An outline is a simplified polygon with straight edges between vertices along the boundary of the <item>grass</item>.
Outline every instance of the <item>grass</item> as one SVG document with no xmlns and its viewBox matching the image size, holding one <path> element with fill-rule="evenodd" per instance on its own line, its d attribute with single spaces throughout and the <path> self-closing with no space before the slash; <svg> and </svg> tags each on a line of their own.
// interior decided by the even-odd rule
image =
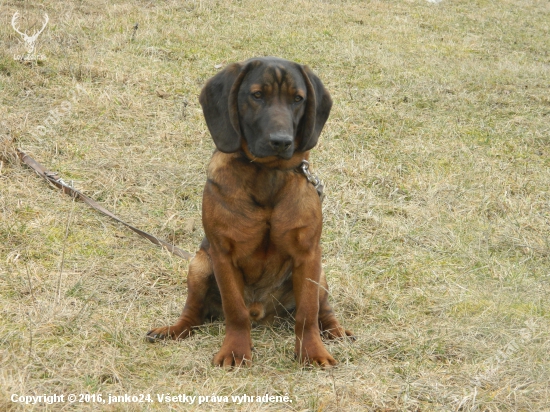
<svg viewBox="0 0 550 412">
<path fill-rule="evenodd" d="M 185 394 L 198 396 L 289 395 L 293 403 L 247 404 L 122 403 L 102 406 L 102 410 L 217 410 L 550 411 L 550 302 L 550 128 L 549 3 L 526 1 L 371 1 L 235 1 L 141 2 L 135 1 L 58 3 L 47 0 L 41 3 L 7 1 L 0 8 L 0 87 L 1 91 L 0 246 L 0 410 L 97 410 L 93 403 L 24 406 L 10 401 L 10 395 L 75 394 Z M 200 208 L 205 168 L 213 148 L 197 98 L 204 81 L 217 72 L 216 66 L 261 55 L 275 55 L 310 65 L 329 89 L 336 104 L 318 145 L 312 153 L 313 167 L 325 184 L 323 257 L 335 309 L 343 324 L 358 334 L 357 342 L 327 345 L 341 366 L 328 370 L 302 368 L 292 360 L 294 337 L 290 325 L 254 329 L 255 361 L 251 368 L 230 373 L 210 365 L 223 339 L 224 324 L 207 324 L 190 340 L 149 345 L 142 338 L 151 326 L 172 323 L 184 304 L 186 262 L 145 242 L 132 233 L 50 187 L 15 159 L 14 148 L 21 148 L 129 222 L 193 252 L 201 241 Z M 12 60 L 25 49 L 9 22 L 18 10 L 22 27 L 29 27 L 47 11 L 51 23 L 39 38 L 38 52 L 48 57 L 40 64 L 24 65 Z M 52 110 L 62 114 L 47 133 L 40 133 Z"/>
</svg>

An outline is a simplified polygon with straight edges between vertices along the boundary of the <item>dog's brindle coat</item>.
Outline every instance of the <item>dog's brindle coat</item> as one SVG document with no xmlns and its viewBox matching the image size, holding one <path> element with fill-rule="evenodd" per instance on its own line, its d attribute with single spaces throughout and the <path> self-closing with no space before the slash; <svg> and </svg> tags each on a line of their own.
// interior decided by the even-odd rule
<svg viewBox="0 0 550 412">
<path fill-rule="evenodd" d="M 340 326 L 328 302 L 328 286 L 321 265 L 320 239 L 322 227 L 321 201 L 314 187 L 298 169 L 316 143 L 330 112 L 332 101 L 319 78 L 306 67 L 286 60 L 271 58 L 258 58 L 230 65 L 208 81 L 201 93 L 200 99 L 207 125 L 217 148 L 208 166 L 208 176 L 203 195 L 202 220 L 206 236 L 189 267 L 187 300 L 181 316 L 174 325 L 150 330 L 148 340 L 187 337 L 208 318 L 225 317 L 226 334 L 222 347 L 213 360 L 213 364 L 228 367 L 249 363 L 252 357 L 251 322 L 262 324 L 272 321 L 275 317 L 294 312 L 296 337 L 295 352 L 299 360 L 320 365 L 336 365 L 335 361 L 321 342 L 321 332 L 325 338 L 342 338 L 353 334 Z"/>
</svg>

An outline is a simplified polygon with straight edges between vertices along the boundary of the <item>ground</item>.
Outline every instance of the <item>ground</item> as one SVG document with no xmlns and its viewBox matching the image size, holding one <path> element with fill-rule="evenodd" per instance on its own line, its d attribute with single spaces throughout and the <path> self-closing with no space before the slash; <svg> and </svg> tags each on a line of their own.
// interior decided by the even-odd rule
<svg viewBox="0 0 550 412">
<path fill-rule="evenodd" d="M 101 411 L 175 410 L 414 411 L 550 411 L 550 236 L 550 32 L 550 4 L 546 1 L 326 1 L 132 1 L 24 2 L 9 0 L 0 5 L 0 216 L 0 410 L 98 410 L 94 402 L 25 405 L 11 400 L 12 395 L 97 394 L 117 396 L 151 394 L 155 402 L 101 404 Z M 150 327 L 172 323 L 185 303 L 187 262 L 145 241 L 123 227 L 54 189 L 15 158 L 13 149 L 20 148 L 132 224 L 194 252 L 203 236 L 200 220 L 201 198 L 206 166 L 213 148 L 197 98 L 203 83 L 227 63 L 271 54 L 309 65 L 323 81 L 335 101 L 330 119 L 311 157 L 312 168 L 325 184 L 323 262 L 331 289 L 331 301 L 341 322 L 356 333 L 358 341 L 326 345 L 340 364 L 333 369 L 305 368 L 293 361 L 294 336 L 289 323 L 254 329 L 255 365 L 232 373 L 210 365 L 224 335 L 224 323 L 207 324 L 188 340 L 150 345 L 143 338 Z M 9 22 L 18 10 L 20 28 L 30 34 L 41 26 L 46 11 L 50 23 L 38 38 L 36 51 L 46 59 L 26 65 L 13 59 L 26 49 Z M 288 402 L 232 402 L 231 396 L 259 396 L 288 394 Z M 206 401 L 159 402 L 157 395 L 228 396 Z"/>
</svg>

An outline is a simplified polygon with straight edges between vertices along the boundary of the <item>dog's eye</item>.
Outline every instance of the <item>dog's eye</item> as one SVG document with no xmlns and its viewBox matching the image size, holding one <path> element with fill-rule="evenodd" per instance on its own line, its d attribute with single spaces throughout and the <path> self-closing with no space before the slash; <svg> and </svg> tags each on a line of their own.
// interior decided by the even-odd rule
<svg viewBox="0 0 550 412">
<path fill-rule="evenodd" d="M 256 99 L 260 99 L 262 97 L 262 93 L 259 91 L 257 91 L 253 93 L 252 96 Z"/>
<path fill-rule="evenodd" d="M 295 102 L 299 102 L 303 100 L 303 97 L 299 95 L 296 95 L 294 99 Z"/>
</svg>

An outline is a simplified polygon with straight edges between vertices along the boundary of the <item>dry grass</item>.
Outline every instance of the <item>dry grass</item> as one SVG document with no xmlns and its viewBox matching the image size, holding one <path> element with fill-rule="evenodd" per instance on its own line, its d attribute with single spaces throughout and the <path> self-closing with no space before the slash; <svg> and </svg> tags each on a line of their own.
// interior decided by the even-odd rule
<svg viewBox="0 0 550 412">
<path fill-rule="evenodd" d="M 211 395 L 290 394 L 292 404 L 202 405 L 201 409 L 429 411 L 550 411 L 549 307 L 550 277 L 550 74 L 550 7 L 547 1 L 392 1 L 235 1 L 137 2 L 11 2 L 0 5 L 0 87 L 1 91 L 0 248 L 0 410 L 96 410 L 94 404 L 21 406 L 10 401 L 10 394 L 129 393 Z M 196 98 L 205 80 L 216 72 L 215 66 L 259 55 L 276 55 L 311 65 L 334 96 L 335 105 L 320 144 L 313 153 L 315 170 L 326 183 L 324 262 L 332 289 L 332 300 L 342 322 L 358 334 L 357 343 L 328 345 L 341 366 L 333 370 L 303 369 L 292 360 L 293 335 L 287 324 L 252 331 L 257 353 L 253 368 L 229 373 L 209 363 L 223 339 L 223 324 L 206 325 L 191 340 L 150 345 L 142 339 L 149 327 L 174 321 L 184 303 L 186 262 L 167 254 L 52 188 L 15 160 L 12 149 L 20 147 L 132 223 L 193 251 L 201 241 L 200 206 L 205 167 L 213 147 Z M 16 10 L 31 24 L 47 10 L 51 23 L 39 39 L 39 52 L 48 56 L 44 64 L 25 66 L 12 60 L 24 48 L 9 23 Z M 156 404 L 105 405 L 102 410 L 184 410 L 195 406 Z M 47 134 L 36 133 L 52 110 L 65 108 L 71 105 Z M 134 23 L 140 24 L 132 41 Z"/>
</svg>

